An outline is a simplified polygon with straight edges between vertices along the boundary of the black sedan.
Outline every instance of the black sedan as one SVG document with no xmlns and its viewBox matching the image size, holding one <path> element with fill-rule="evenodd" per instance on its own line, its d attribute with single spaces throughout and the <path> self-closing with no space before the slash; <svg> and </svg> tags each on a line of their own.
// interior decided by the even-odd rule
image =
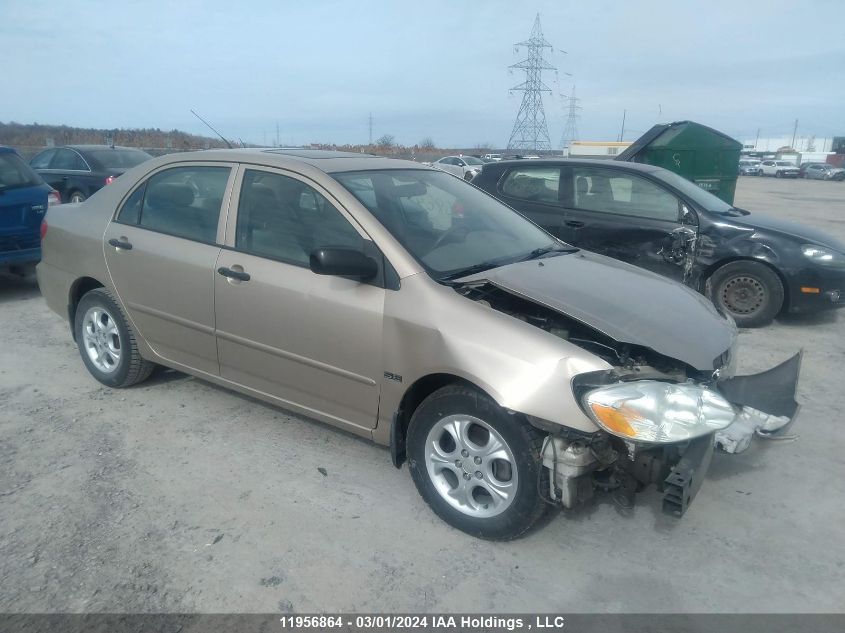
<svg viewBox="0 0 845 633">
<path fill-rule="evenodd" d="M 643 164 L 593 160 L 558 159 L 526 162 L 508 161 L 486 164 L 472 183 L 510 205 L 567 243 L 638 265 L 681 282 L 707 295 L 721 311 L 731 315 L 742 328 L 765 325 L 781 312 L 807 312 L 845 306 L 845 244 L 820 230 L 756 214 L 732 206 L 671 171 Z"/>
<path fill-rule="evenodd" d="M 43 150 L 30 161 L 30 166 L 50 185 L 59 192 L 62 202 L 81 202 L 127 170 L 151 158 L 146 152 L 134 148 L 114 147 L 107 145 L 74 145 Z"/>
</svg>

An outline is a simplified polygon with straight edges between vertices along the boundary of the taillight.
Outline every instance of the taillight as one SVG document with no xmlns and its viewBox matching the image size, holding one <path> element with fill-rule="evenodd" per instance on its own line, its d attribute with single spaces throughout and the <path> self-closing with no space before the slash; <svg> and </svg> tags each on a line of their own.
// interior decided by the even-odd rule
<svg viewBox="0 0 845 633">
<path fill-rule="evenodd" d="M 40 237 L 41 241 L 43 241 L 47 233 L 48 229 L 48 225 L 46 219 L 41 221 L 40 228 Z"/>
<path fill-rule="evenodd" d="M 115 177 L 111 175 L 105 178 L 105 185 L 108 185 L 112 183 L 115 179 Z"/>
<path fill-rule="evenodd" d="M 48 194 L 48 207 L 55 206 L 61 204 L 61 200 L 60 195 L 57 191 L 50 191 Z"/>
</svg>

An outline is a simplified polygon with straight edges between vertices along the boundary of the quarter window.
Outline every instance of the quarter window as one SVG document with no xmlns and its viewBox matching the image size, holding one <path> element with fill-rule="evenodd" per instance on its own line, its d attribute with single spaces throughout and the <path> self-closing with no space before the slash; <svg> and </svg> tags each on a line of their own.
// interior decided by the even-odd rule
<svg viewBox="0 0 845 633">
<path fill-rule="evenodd" d="M 553 203 L 558 203 L 560 168 L 526 168 L 510 171 L 502 184 L 502 193 L 508 196 L 533 201 Z"/>
<path fill-rule="evenodd" d="M 576 167 L 572 169 L 573 179 L 573 195 L 575 208 L 603 213 L 626 215 L 668 221 L 679 221 L 679 200 L 671 193 L 648 180 L 638 176 L 620 171 L 610 170 L 597 170 Z"/>
<path fill-rule="evenodd" d="M 238 207 L 236 235 L 236 248 L 249 253 L 308 267 L 310 254 L 314 249 L 325 247 L 339 247 L 362 250 L 364 246 L 364 239 L 342 214 L 318 191 L 299 180 L 278 174 L 256 170 L 247 170 L 244 175 Z"/>
<path fill-rule="evenodd" d="M 152 176 L 127 199 L 118 216 L 119 221 L 180 237 L 210 243 L 215 243 L 220 211 L 231 168 L 225 167 L 191 166 L 167 169 Z"/>
</svg>

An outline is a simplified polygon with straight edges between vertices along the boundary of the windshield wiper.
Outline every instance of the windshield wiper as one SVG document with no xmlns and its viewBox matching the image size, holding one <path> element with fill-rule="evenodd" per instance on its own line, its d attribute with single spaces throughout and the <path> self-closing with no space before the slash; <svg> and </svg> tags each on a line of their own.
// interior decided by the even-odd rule
<svg viewBox="0 0 845 633">
<path fill-rule="evenodd" d="M 570 253 L 577 252 L 579 249 L 573 246 L 562 244 L 554 244 L 556 245 L 535 249 L 519 261 L 526 261 L 536 259 L 551 253 Z"/>
<path fill-rule="evenodd" d="M 476 264 L 440 277 L 439 276 L 438 282 L 451 281 L 463 277 L 495 268 L 503 265 L 502 263 L 489 261 Z"/>
</svg>

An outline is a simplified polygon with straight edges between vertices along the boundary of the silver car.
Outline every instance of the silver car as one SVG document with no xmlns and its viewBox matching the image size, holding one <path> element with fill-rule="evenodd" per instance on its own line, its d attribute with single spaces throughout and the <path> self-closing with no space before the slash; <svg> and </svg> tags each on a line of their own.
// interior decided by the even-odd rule
<svg viewBox="0 0 845 633">
<path fill-rule="evenodd" d="M 49 308 L 68 320 L 82 360 L 93 377 L 109 387 L 127 387 L 145 380 L 158 364 L 173 368 L 389 446 L 394 465 L 407 464 L 419 492 L 438 515 L 459 529 L 484 538 L 511 539 L 525 532 L 552 506 L 571 508 L 605 492 L 624 505 L 632 504 L 635 491 L 658 484 L 667 513 L 683 515 L 698 490 L 720 432 L 731 432 L 754 415 L 771 430 L 771 415 L 788 422 L 796 412 L 797 357 L 762 375 L 734 378 L 736 327 L 698 293 L 644 270 L 564 244 L 480 190 L 445 173 L 410 162 L 335 152 L 249 149 L 175 154 L 154 159 L 134 168 L 83 203 L 51 208 L 42 227 L 43 257 L 36 273 Z"/>
<path fill-rule="evenodd" d="M 836 167 L 829 164 L 809 164 L 803 171 L 803 177 L 806 179 L 830 180 L 841 181 L 845 180 L 845 169 Z"/>
<path fill-rule="evenodd" d="M 475 157 L 462 155 L 460 156 L 450 156 L 444 157 L 432 163 L 432 166 L 460 177 L 468 181 L 472 180 L 472 178 L 480 172 L 485 162 Z"/>
</svg>

